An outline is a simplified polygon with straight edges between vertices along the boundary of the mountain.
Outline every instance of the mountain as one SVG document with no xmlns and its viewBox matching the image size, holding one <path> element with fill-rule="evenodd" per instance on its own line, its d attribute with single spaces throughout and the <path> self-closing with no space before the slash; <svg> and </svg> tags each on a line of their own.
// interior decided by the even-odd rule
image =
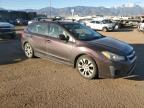
<svg viewBox="0 0 144 108">
<path fill-rule="evenodd" d="M 74 7 L 58 8 L 53 8 L 52 6 L 51 11 L 52 16 L 70 16 L 71 14 L 71 10 L 73 9 L 75 10 L 74 14 L 77 15 L 81 16 L 96 15 L 108 15 L 123 16 L 127 16 L 140 15 L 144 15 L 144 8 L 138 5 L 133 5 L 135 6 L 123 6 L 115 8 L 114 7 L 110 8 L 102 7 L 95 7 L 79 6 Z M 50 8 L 48 7 L 44 8 L 43 8 L 36 11 L 39 14 L 45 14 L 49 15 L 50 11 Z"/>
<path fill-rule="evenodd" d="M 5 10 L 5 9 L 0 7 L 0 10 Z"/>
<path fill-rule="evenodd" d="M 23 9 L 25 10 L 21 10 L 19 11 L 31 12 L 36 12 L 38 10 L 32 9 Z"/>
<path fill-rule="evenodd" d="M 81 16 L 96 15 L 103 15 L 107 14 L 108 15 L 114 15 L 115 13 L 111 11 L 111 10 L 110 8 L 100 7 L 93 7 L 79 6 L 75 6 L 77 7 L 73 7 L 59 8 L 51 8 L 52 17 L 53 16 L 70 16 L 71 14 L 71 10 L 74 9 L 74 14 L 77 15 Z M 50 8 L 48 7 L 41 9 L 36 12 L 39 14 L 49 14 L 50 12 Z"/>
<path fill-rule="evenodd" d="M 38 14 L 42 14 L 49 15 L 50 13 L 50 9 L 51 11 L 51 15 L 54 16 L 71 16 L 71 10 L 74 9 L 74 14 L 77 15 L 82 16 L 97 15 L 107 15 L 122 16 L 129 16 L 140 15 L 144 15 L 144 7 L 143 7 L 139 5 L 135 5 L 129 4 L 130 5 L 126 5 L 116 6 L 111 8 L 101 7 L 103 6 L 99 7 L 81 6 L 69 7 L 61 8 L 47 7 L 40 9 L 34 10 L 36 9 L 25 9 L 20 11 L 33 12 L 37 12 Z"/>
</svg>

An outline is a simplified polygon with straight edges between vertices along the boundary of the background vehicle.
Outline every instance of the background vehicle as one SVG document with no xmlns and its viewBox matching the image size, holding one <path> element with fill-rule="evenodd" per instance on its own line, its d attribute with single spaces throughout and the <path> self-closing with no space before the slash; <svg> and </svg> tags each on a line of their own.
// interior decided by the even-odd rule
<svg viewBox="0 0 144 108">
<path fill-rule="evenodd" d="M 15 38 L 16 34 L 15 33 L 15 26 L 9 23 L 2 19 L 0 19 L 0 37 L 4 38 L 8 36 L 8 37 L 13 38 Z"/>
<path fill-rule="evenodd" d="M 144 32 L 144 21 L 140 22 L 142 23 L 139 23 L 138 27 L 138 31 Z"/>
<path fill-rule="evenodd" d="M 115 22 L 114 24 L 113 22 L 109 20 L 105 20 L 99 21 L 94 20 L 86 24 L 88 26 L 93 29 L 97 30 L 101 30 L 105 31 L 105 32 L 114 30 L 115 26 Z"/>
<path fill-rule="evenodd" d="M 43 20 L 47 19 L 47 17 L 37 17 L 32 20 L 28 21 L 28 25 L 29 24 Z"/>
<path fill-rule="evenodd" d="M 22 19 L 16 19 L 16 25 L 28 25 L 28 20 Z"/>
<path fill-rule="evenodd" d="M 136 56 L 133 47 L 125 43 L 109 37 L 106 37 L 81 24 L 74 22 L 48 22 L 44 21 L 42 22 L 37 22 L 30 25 L 25 30 L 21 39 L 23 48 L 25 52 L 25 55 L 29 58 L 31 58 L 35 56 L 42 57 L 61 62 L 61 63 L 65 63 L 74 67 L 76 67 L 80 74 L 81 75 L 85 78 L 90 79 L 97 77 L 109 77 L 113 78 L 127 75 L 134 69 L 135 65 Z"/>
</svg>

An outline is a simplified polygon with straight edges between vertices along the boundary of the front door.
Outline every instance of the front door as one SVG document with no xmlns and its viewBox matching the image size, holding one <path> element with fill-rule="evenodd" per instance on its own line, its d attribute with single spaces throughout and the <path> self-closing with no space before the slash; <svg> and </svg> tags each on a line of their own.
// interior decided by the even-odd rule
<svg viewBox="0 0 144 108">
<path fill-rule="evenodd" d="M 49 35 L 46 40 L 46 45 L 47 53 L 51 56 L 64 61 L 66 62 L 70 62 L 70 57 L 71 59 L 72 52 L 74 45 L 74 43 L 72 37 L 67 33 L 65 29 L 64 29 L 60 26 L 56 24 L 53 24 L 53 23 L 49 25 Z M 60 40 L 59 37 L 60 34 L 62 34 L 69 37 L 69 41 Z"/>
</svg>

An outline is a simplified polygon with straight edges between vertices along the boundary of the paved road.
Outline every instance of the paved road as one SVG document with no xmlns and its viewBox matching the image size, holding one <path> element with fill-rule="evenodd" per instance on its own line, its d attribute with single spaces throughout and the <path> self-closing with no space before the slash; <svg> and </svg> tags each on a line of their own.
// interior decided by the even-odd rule
<svg viewBox="0 0 144 108">
<path fill-rule="evenodd" d="M 132 76 L 126 78 L 114 79 L 105 79 L 87 80 L 81 77 L 78 72 L 74 69 L 65 65 L 38 58 L 33 59 L 29 59 L 25 58 L 24 54 L 21 48 L 20 42 L 18 40 L 0 41 L 0 108 L 144 108 L 144 55 L 143 57 L 144 51 L 144 45 L 141 37 L 144 35 L 136 32 L 115 33 L 111 32 L 106 35 L 116 35 L 116 38 L 126 41 L 133 45 L 137 51 L 137 55 L 139 56 L 136 69 Z M 130 40 L 136 36 L 134 40 Z"/>
</svg>

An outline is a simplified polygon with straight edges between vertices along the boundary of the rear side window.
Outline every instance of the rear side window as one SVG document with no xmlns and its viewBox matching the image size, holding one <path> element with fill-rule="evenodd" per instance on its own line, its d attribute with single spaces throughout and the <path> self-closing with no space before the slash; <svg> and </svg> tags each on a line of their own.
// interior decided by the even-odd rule
<svg viewBox="0 0 144 108">
<path fill-rule="evenodd" d="M 100 22 L 98 21 L 96 21 L 96 24 L 100 24 Z"/>
<path fill-rule="evenodd" d="M 47 23 L 37 23 L 33 24 L 28 27 L 28 31 L 32 33 L 35 33 L 43 35 L 48 35 L 48 27 Z"/>
<path fill-rule="evenodd" d="M 91 23 L 95 23 L 95 21 L 91 21 Z"/>
<path fill-rule="evenodd" d="M 102 21 L 104 24 L 111 23 L 113 22 L 109 20 L 108 20 L 104 20 Z"/>
</svg>

